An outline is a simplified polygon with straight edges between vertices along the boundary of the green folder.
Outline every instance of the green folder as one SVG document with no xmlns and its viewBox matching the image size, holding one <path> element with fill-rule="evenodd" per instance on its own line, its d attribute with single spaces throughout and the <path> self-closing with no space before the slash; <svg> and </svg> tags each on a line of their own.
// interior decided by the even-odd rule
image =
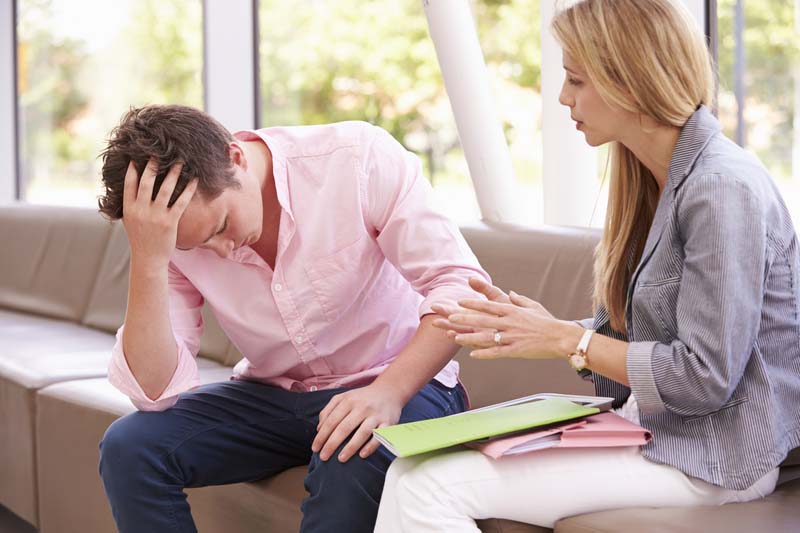
<svg viewBox="0 0 800 533">
<path fill-rule="evenodd" d="M 377 439 L 390 451 L 398 457 L 406 457 L 490 437 L 498 436 L 586 416 L 601 412 L 597 407 L 587 407 L 562 398 L 550 398 L 536 401 L 488 409 L 469 411 L 445 417 L 401 424 L 375 429 L 373 432 Z"/>
</svg>

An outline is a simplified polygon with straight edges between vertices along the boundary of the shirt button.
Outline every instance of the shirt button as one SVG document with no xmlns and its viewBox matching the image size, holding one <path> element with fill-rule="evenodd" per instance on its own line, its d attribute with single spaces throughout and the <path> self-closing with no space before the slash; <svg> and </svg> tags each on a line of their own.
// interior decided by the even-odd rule
<svg viewBox="0 0 800 533">
<path fill-rule="evenodd" d="M 317 386 L 312 385 L 309 390 L 312 392 L 314 392 L 318 390 Z"/>
<path fill-rule="evenodd" d="M 297 344 L 301 344 L 303 341 L 303 337 L 301 336 L 297 336 L 295 337 L 295 341 Z"/>
<path fill-rule="evenodd" d="M 282 285 L 279 283 L 278 283 L 274 285 L 274 289 L 276 292 L 280 292 L 282 289 Z"/>
</svg>

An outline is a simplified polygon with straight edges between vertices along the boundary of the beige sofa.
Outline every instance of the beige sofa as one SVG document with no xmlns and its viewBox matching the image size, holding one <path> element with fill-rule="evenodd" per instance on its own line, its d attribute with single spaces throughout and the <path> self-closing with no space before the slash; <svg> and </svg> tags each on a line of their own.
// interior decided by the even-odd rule
<svg viewBox="0 0 800 533">
<path fill-rule="evenodd" d="M 49 207 L 11 206 L 0 208 L 0 453 L 0 503 L 45 533 L 96 533 L 115 530 L 97 471 L 99 441 L 111 421 L 133 410 L 129 401 L 109 385 L 104 377 L 115 330 L 123 320 L 127 287 L 128 249 L 122 225 L 105 222 L 92 210 Z M 478 224 L 461 230 L 497 284 L 538 299 L 557 316 L 574 319 L 590 316 L 591 257 L 599 232 L 552 227 L 536 229 Z M 782 483 L 775 494 L 761 501 L 718 508 L 626 509 L 566 518 L 555 525 L 557 532 L 620 531 L 753 531 L 800 531 L 800 516 L 794 510 L 800 502 L 800 465 L 800 456 L 782 469 Z M 304 497 L 303 468 L 295 468 L 261 482 L 188 490 L 200 532 L 296 532 L 300 520 L 299 501 Z M 474 407 L 540 391 L 592 393 L 590 385 L 578 379 L 562 361 L 474 361 L 459 354 L 463 376 Z M 201 347 L 200 370 L 204 382 L 226 380 L 239 355 L 209 314 Z M 483 532 L 542 531 L 550 530 L 501 520 L 487 520 L 480 523 Z"/>
</svg>

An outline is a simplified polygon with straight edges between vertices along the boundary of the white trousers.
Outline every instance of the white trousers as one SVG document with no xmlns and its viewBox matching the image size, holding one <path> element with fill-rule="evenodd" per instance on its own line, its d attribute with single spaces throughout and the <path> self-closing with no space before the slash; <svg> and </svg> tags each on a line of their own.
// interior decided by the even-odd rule
<svg viewBox="0 0 800 533">
<path fill-rule="evenodd" d="M 377 520 L 375 533 L 398 532 L 479 532 L 474 520 L 488 518 L 501 518 L 548 527 L 563 517 L 617 508 L 648 506 L 653 507 L 712 505 L 747 501 L 766 496 L 774 490 L 778 475 L 777 467 L 748 489 L 740 491 L 726 489 L 686 475 L 672 467 L 653 463 L 642 456 L 639 447 L 552 449 L 494 460 L 476 451 L 441 452 L 395 460 L 388 471 Z"/>
</svg>

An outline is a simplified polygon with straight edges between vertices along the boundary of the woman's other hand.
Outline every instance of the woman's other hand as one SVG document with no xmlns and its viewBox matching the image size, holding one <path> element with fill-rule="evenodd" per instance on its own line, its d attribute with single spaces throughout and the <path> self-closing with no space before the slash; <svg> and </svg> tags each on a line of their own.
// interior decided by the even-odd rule
<svg viewBox="0 0 800 533">
<path fill-rule="evenodd" d="M 486 359 L 506 357 L 538 359 L 549 358 L 566 358 L 577 346 L 584 329 L 573 322 L 558 320 L 539 303 L 529 298 L 511 292 L 508 303 L 470 299 L 458 301 L 460 308 L 457 312 L 449 314 L 447 319 L 455 328 L 448 330 L 448 336 L 460 345 L 472 347 L 471 357 Z"/>
</svg>

